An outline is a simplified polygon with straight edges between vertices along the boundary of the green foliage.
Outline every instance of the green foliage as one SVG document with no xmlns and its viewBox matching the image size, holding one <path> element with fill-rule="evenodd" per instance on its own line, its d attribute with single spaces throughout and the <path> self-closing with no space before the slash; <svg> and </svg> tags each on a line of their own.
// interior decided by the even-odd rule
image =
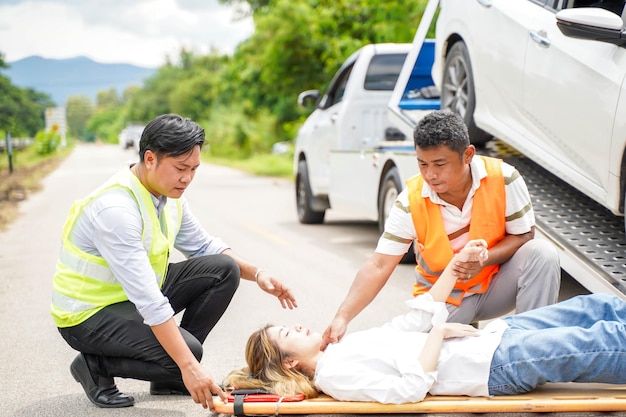
<svg viewBox="0 0 626 417">
<path fill-rule="evenodd" d="M 148 121 L 159 115 L 173 112 L 170 101 L 170 96 L 180 82 L 182 82 L 190 76 L 184 69 L 175 65 L 169 63 L 159 69 L 156 74 L 146 80 L 143 87 L 126 102 L 127 112 L 127 116 L 129 120 L 140 121 Z M 181 61 L 186 53 L 182 50 L 181 55 Z"/>
<path fill-rule="evenodd" d="M 273 144 L 279 141 L 277 133 L 278 126 L 276 117 L 266 110 L 261 110 L 252 115 L 243 108 L 236 106 L 223 106 L 214 108 L 204 125 L 207 142 L 207 152 L 211 155 L 239 159 L 244 159 L 259 153 L 267 153 Z"/>
<path fill-rule="evenodd" d="M 125 99 L 131 97 L 136 88 L 131 87 L 125 91 L 122 98 L 114 88 L 98 93 L 95 107 L 91 116 L 88 120 L 85 129 L 87 133 L 87 140 L 99 140 L 105 143 L 118 143 L 118 137 L 119 133 L 126 124 L 124 119 Z"/>
<path fill-rule="evenodd" d="M 114 90 L 101 92 L 95 105 L 80 97 L 73 97 L 67 104 L 68 125 L 73 136 L 85 139 L 96 137 L 106 142 L 115 142 L 121 129 L 130 122 L 146 123 L 160 114 L 177 113 L 194 120 L 205 127 L 207 142 L 205 156 L 215 159 L 227 158 L 243 163 L 264 167 L 281 166 L 279 161 L 285 161 L 291 172 L 291 159 L 282 155 L 268 155 L 274 143 L 293 140 L 299 127 L 309 111 L 298 108 L 296 98 L 300 92 L 310 89 L 324 90 L 336 71 L 348 56 L 365 44 L 387 42 L 411 42 L 428 0 L 408 0 L 404 2 L 391 2 L 383 0 L 219 0 L 223 4 L 241 5 L 242 12 L 251 14 L 255 23 L 255 33 L 239 45 L 232 56 L 219 55 L 215 51 L 201 57 L 181 48 L 178 59 L 163 66 L 140 87 L 129 88 L 120 98 Z M 7 90 L 0 77 L 0 129 L 12 123 L 1 124 L 5 115 L 16 114 L 17 108 L 3 108 L 2 96 L 16 93 Z"/>
<path fill-rule="evenodd" d="M 253 11 L 256 29 L 253 35 L 238 47 L 223 75 L 223 91 L 220 97 L 221 102 L 232 105 L 240 103 L 239 110 L 253 115 L 257 112 L 268 111 L 277 118 L 278 124 L 276 141 L 293 139 L 299 125 L 307 113 L 297 107 L 296 98 L 300 92 L 309 89 L 324 90 L 334 74 L 348 56 L 365 44 L 375 42 L 411 42 L 426 5 L 426 0 L 415 0 L 404 2 L 336 0 L 271 0 L 266 2 L 247 2 Z"/>
<path fill-rule="evenodd" d="M 102 111 L 119 108 L 123 105 L 123 99 L 120 97 L 115 88 L 110 88 L 112 89 L 100 91 L 97 95 L 96 102 L 96 106 L 97 110 Z"/>
<path fill-rule="evenodd" d="M 105 111 L 96 112 L 89 120 L 87 126 L 87 131 L 93 136 L 94 140 L 98 140 L 98 139 L 104 143 L 118 143 L 118 135 L 124 125 L 120 121 L 120 114 L 123 108 L 116 108 Z"/>
<path fill-rule="evenodd" d="M 56 130 L 51 130 L 47 131 L 42 131 L 38 132 L 35 136 L 35 147 L 37 154 L 42 155 L 48 155 L 52 154 L 56 152 L 59 146 L 61 140 L 60 136 Z"/>
<path fill-rule="evenodd" d="M 53 107 L 53 103 L 48 94 L 40 93 L 28 88 L 24 89 L 13 85 L 8 77 L 0 75 L 0 130 L 11 132 L 13 137 L 32 137 L 38 130 L 43 129 L 45 124 L 44 117 L 44 110 L 48 107 Z M 0 53 L 0 68 L 8 67 L 4 60 L 2 53 Z"/>
<path fill-rule="evenodd" d="M 45 120 L 44 115 L 47 108 L 55 107 L 55 105 L 48 94 L 41 93 L 29 88 L 23 90 L 24 94 L 24 99 L 21 104 L 21 107 L 19 121 L 23 129 L 24 136 L 29 137 L 33 137 L 37 131 L 42 130 L 45 126 Z"/>
<path fill-rule="evenodd" d="M 85 96 L 76 96 L 72 97 L 69 97 L 66 104 L 66 114 L 68 129 L 75 138 L 85 140 L 89 140 L 92 136 L 87 129 L 87 124 L 89 120 L 94 114 L 94 106 L 90 98 Z"/>
<path fill-rule="evenodd" d="M 232 167 L 256 175 L 287 178 L 293 178 L 293 153 L 289 154 L 259 154 L 243 160 L 237 159 L 218 157 L 204 154 L 203 158 L 206 162 Z"/>
<path fill-rule="evenodd" d="M 255 33 L 239 45 L 232 56 L 219 55 L 215 52 L 200 57 L 183 48 L 176 63 L 168 62 L 140 87 L 131 87 L 120 97 L 114 89 L 100 92 L 95 104 L 87 97 L 72 97 L 65 103 L 69 132 L 73 137 L 84 140 L 100 139 L 105 142 L 116 142 L 120 130 L 130 122 L 146 123 L 160 114 L 177 113 L 196 121 L 205 127 L 207 142 L 204 155 L 216 161 L 231 160 L 239 164 L 252 165 L 251 171 L 263 175 L 290 175 L 292 162 L 290 155 L 269 155 L 274 142 L 292 141 L 308 112 L 297 107 L 296 98 L 301 91 L 312 89 L 324 90 L 336 71 L 349 55 L 365 44 L 387 42 L 411 42 L 428 0 L 408 0 L 404 2 L 392 2 L 384 0 L 219 0 L 223 4 L 241 5 L 241 14 L 250 13 L 255 21 Z M 59 141 L 40 132 L 44 126 L 44 109 L 54 106 L 49 96 L 38 92 L 13 86 L 9 79 L 0 75 L 0 131 L 10 131 L 13 137 L 38 135 L 37 149 L 43 152 L 54 152 Z M 0 69 L 7 66 L 0 53 Z"/>
</svg>

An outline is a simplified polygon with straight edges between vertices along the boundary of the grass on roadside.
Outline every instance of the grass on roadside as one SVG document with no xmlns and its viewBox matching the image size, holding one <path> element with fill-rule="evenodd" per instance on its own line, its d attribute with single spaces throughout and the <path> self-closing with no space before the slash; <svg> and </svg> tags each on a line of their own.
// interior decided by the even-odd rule
<svg viewBox="0 0 626 417">
<path fill-rule="evenodd" d="M 48 174 L 56 169 L 59 165 L 71 152 L 71 147 L 60 150 L 51 155 L 38 155 L 35 146 L 31 145 L 24 150 L 13 152 L 12 157 L 13 172 L 10 172 L 9 157 L 6 152 L 0 154 L 0 231 L 5 230 L 9 223 L 13 221 L 19 214 L 18 207 L 19 203 L 27 198 L 29 194 L 35 192 L 41 188 L 41 180 Z"/>
<path fill-rule="evenodd" d="M 256 175 L 276 177 L 291 179 L 293 178 L 293 154 L 259 154 L 247 159 L 230 159 L 217 157 L 205 154 L 201 157 L 205 162 L 229 167 L 241 170 L 248 173 Z"/>
</svg>

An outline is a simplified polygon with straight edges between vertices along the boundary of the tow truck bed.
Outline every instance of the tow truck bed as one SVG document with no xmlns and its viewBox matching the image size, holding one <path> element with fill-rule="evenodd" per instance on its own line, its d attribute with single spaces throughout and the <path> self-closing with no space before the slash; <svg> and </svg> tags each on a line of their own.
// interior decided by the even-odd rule
<svg viewBox="0 0 626 417">
<path fill-rule="evenodd" d="M 538 235 L 552 241 L 559 248 L 562 268 L 582 285 L 591 292 L 599 292 L 617 295 L 626 300 L 626 237 L 624 233 L 624 219 L 614 214 L 502 142 L 497 140 L 488 143 L 479 153 L 500 158 L 516 167 L 524 178 L 530 192 L 536 217 Z"/>
</svg>

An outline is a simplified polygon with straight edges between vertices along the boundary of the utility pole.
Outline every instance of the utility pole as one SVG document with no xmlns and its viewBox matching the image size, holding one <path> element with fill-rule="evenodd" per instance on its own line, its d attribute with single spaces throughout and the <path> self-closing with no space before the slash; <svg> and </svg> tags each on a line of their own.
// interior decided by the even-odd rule
<svg viewBox="0 0 626 417">
<path fill-rule="evenodd" d="M 7 132 L 6 137 L 6 146 L 8 157 L 9 170 L 9 174 L 12 174 L 13 170 L 12 157 L 12 143 L 11 136 L 10 132 Z"/>
</svg>

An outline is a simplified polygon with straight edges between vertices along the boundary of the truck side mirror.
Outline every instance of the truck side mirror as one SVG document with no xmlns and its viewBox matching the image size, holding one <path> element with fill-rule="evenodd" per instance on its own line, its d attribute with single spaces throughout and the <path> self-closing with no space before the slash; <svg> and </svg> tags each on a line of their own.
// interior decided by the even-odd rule
<svg viewBox="0 0 626 417">
<path fill-rule="evenodd" d="M 319 90 L 308 90 L 303 92 L 298 95 L 298 106 L 305 108 L 310 108 L 316 106 L 320 98 L 320 94 Z"/>
</svg>

